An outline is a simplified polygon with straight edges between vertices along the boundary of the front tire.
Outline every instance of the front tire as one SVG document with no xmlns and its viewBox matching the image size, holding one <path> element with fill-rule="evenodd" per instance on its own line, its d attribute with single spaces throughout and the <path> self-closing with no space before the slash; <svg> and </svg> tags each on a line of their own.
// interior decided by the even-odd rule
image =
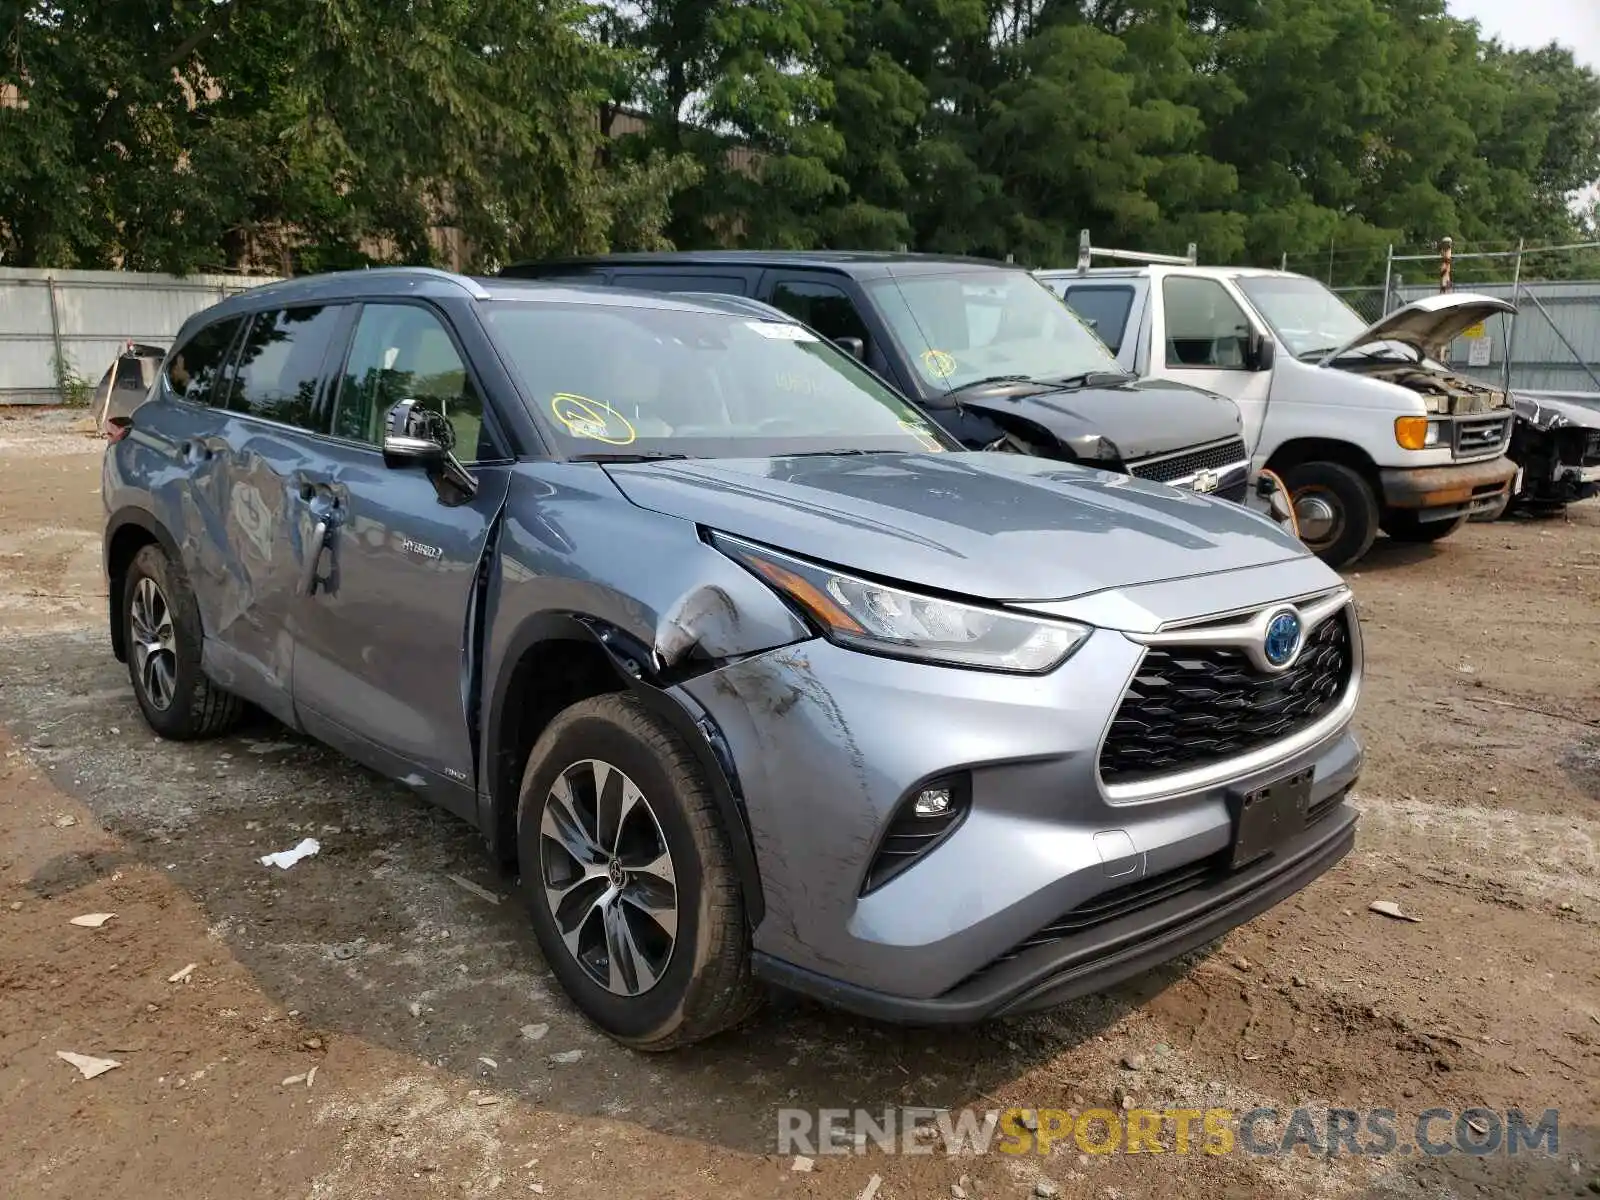
<svg viewBox="0 0 1600 1200">
<path fill-rule="evenodd" d="M 1379 526 L 1379 507 L 1373 489 L 1357 471 L 1338 463 L 1320 461 L 1301 464 L 1281 473 L 1291 495 L 1301 540 L 1329 566 L 1338 569 L 1351 565 L 1366 555 L 1376 538 Z"/>
<path fill-rule="evenodd" d="M 750 950 L 744 903 L 727 838 L 699 763 L 675 732 L 632 696 L 613 694 L 584 700 L 561 713 L 540 736 L 530 755 L 519 796 L 518 829 L 521 884 L 541 949 L 560 983 L 585 1015 L 614 1039 L 637 1050 L 664 1051 L 700 1041 L 741 1022 L 758 1006 L 760 994 L 750 972 Z"/>
<path fill-rule="evenodd" d="M 1426 522 L 1420 521 L 1416 513 L 1408 510 L 1390 510 L 1383 518 L 1383 531 L 1393 540 L 1410 543 L 1431 543 L 1450 536 L 1467 523 L 1467 516 L 1460 516 L 1445 520 Z"/>
<path fill-rule="evenodd" d="M 203 638 L 198 608 L 184 571 L 156 545 L 147 545 L 136 554 L 122 582 L 122 613 L 128 670 L 137 701 L 147 723 L 160 736 L 174 740 L 192 740 L 218 736 L 236 725 L 243 711 L 243 701 L 213 684 L 200 668 Z"/>
</svg>

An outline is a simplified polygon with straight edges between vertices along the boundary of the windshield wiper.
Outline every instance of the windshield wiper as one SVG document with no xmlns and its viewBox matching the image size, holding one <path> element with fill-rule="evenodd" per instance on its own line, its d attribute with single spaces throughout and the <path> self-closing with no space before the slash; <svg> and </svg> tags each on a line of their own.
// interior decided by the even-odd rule
<svg viewBox="0 0 1600 1200">
<path fill-rule="evenodd" d="M 1038 382 L 1032 377 L 1025 374 L 1001 374 L 978 379 L 951 389 L 945 394 L 953 396 L 988 386 L 1011 383 L 1033 383 Z"/>
<path fill-rule="evenodd" d="M 881 449 L 871 450 L 859 448 L 839 448 L 781 454 L 775 457 L 789 458 L 836 456 L 853 456 L 877 454 L 899 454 L 908 452 L 901 450 Z"/>
<path fill-rule="evenodd" d="M 569 456 L 569 461 L 578 462 L 623 463 L 633 463 L 655 461 L 688 459 L 689 455 L 682 453 L 658 451 L 647 451 L 643 452 L 588 452 Z"/>
</svg>

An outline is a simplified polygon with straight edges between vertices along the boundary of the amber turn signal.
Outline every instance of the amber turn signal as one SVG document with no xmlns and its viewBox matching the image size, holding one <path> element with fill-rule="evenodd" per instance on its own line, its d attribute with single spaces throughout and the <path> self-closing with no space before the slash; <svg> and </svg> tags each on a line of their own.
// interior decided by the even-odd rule
<svg viewBox="0 0 1600 1200">
<path fill-rule="evenodd" d="M 1403 416 L 1396 419 L 1394 423 L 1396 441 L 1403 448 L 1410 450 L 1420 450 L 1425 448 L 1429 423 L 1426 417 L 1416 416 Z"/>
</svg>

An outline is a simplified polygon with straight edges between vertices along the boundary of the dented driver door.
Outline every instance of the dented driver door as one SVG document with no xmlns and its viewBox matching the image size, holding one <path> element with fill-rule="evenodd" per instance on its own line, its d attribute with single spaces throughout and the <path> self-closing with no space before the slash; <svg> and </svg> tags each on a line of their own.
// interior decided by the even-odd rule
<svg viewBox="0 0 1600 1200">
<path fill-rule="evenodd" d="M 336 376 L 332 432 L 317 457 L 295 476 L 295 490 L 321 530 L 319 550 L 294 600 L 294 701 L 299 721 L 311 734 L 454 811 L 475 812 L 475 740 L 470 722 L 480 569 L 493 550 L 492 537 L 509 488 L 509 462 L 483 411 L 482 393 L 441 314 L 423 304 L 394 302 L 362 305 L 345 364 Z M 389 412 L 404 399 L 442 415 L 478 487 L 471 497 L 454 491 L 420 467 L 386 465 L 380 447 Z"/>
</svg>

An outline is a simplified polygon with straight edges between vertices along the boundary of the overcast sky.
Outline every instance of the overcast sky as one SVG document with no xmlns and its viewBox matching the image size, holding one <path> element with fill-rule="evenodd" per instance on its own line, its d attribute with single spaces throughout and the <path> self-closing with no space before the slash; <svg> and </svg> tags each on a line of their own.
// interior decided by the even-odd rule
<svg viewBox="0 0 1600 1200">
<path fill-rule="evenodd" d="M 1555 40 L 1571 48 L 1580 61 L 1600 71 L 1600 4 L 1595 0 L 1448 0 L 1449 9 L 1459 16 L 1478 20 L 1485 34 L 1515 47 L 1538 47 Z"/>
</svg>

